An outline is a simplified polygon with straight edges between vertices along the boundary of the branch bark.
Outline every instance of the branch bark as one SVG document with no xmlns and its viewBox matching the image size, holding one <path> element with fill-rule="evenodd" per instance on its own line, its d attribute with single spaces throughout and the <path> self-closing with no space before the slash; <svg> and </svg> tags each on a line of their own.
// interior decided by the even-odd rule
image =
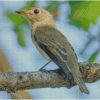
<svg viewBox="0 0 100 100">
<path fill-rule="evenodd" d="M 4 90 L 10 92 L 15 92 L 19 90 L 27 89 L 44 88 L 51 87 L 49 88 L 61 87 L 65 87 L 70 88 L 76 85 L 73 78 L 69 79 L 69 77 L 65 76 L 63 72 L 61 72 L 58 68 L 57 70 L 53 70 L 47 71 L 48 70 L 43 71 L 29 72 L 0 72 L 0 90 Z M 83 78 L 86 83 L 91 83 L 96 81 L 100 79 L 100 64 L 96 63 L 88 63 L 90 64 L 83 63 L 79 63 L 80 69 L 82 73 Z"/>
<path fill-rule="evenodd" d="M 14 66 L 11 66 L 2 48 L 0 48 L 0 72 L 5 72 L 12 71 L 12 67 Z M 18 98 L 25 99 L 32 99 L 32 98 L 27 91 L 17 91 L 16 93 L 12 93 L 8 94 L 12 96 L 10 97 L 13 99 L 20 99 Z M 1 98 L 1 97 L 0 96 L 0 98 Z"/>
</svg>

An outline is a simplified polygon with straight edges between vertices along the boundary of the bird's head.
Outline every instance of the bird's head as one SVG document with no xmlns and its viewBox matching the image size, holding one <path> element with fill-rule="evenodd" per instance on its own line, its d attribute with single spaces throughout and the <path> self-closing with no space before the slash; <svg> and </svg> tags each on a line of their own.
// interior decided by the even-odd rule
<svg viewBox="0 0 100 100">
<path fill-rule="evenodd" d="M 37 7 L 33 7 L 30 9 L 26 10 L 16 11 L 16 13 L 20 14 L 25 17 L 33 24 L 37 22 L 42 22 L 49 21 L 53 20 L 53 18 L 51 14 L 47 11 L 43 9 Z"/>
</svg>

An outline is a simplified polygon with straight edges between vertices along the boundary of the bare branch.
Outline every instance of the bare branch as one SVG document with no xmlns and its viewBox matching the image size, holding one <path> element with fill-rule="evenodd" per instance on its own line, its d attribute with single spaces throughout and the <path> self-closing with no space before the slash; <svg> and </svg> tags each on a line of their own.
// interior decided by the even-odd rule
<svg viewBox="0 0 100 100">
<path fill-rule="evenodd" d="M 48 70 L 43 71 L 31 72 L 7 72 L 3 73 L 5 72 L 0 72 L 0 90 L 4 90 L 10 92 L 14 92 L 18 90 L 27 89 L 43 88 L 52 87 L 50 88 L 61 87 L 66 87 L 70 88 L 74 86 L 75 84 L 74 80 L 72 79 L 74 78 L 69 79 L 69 77 L 65 76 L 63 72 L 61 72 L 58 68 L 57 70 L 53 70 L 47 71 Z M 94 63 L 88 63 L 90 64 L 83 63 L 79 63 L 81 72 L 82 72 L 83 78 L 85 82 L 91 83 L 96 81 L 100 79 L 100 64 Z"/>
</svg>

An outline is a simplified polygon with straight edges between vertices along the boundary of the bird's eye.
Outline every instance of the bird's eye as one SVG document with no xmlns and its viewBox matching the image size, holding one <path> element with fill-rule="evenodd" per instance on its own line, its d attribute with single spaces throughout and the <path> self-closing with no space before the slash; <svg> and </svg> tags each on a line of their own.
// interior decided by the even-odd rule
<svg viewBox="0 0 100 100">
<path fill-rule="evenodd" d="M 38 14 L 39 12 L 38 8 L 37 10 L 36 8 L 34 11 L 35 14 Z"/>
</svg>

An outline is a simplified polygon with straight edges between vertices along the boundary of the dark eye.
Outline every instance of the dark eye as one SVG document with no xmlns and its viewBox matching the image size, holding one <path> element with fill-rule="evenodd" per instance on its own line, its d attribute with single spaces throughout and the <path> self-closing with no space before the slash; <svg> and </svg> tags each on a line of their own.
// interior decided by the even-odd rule
<svg viewBox="0 0 100 100">
<path fill-rule="evenodd" d="M 34 11 L 35 14 L 38 14 L 39 12 L 38 8 L 37 10 L 36 8 Z"/>
</svg>

